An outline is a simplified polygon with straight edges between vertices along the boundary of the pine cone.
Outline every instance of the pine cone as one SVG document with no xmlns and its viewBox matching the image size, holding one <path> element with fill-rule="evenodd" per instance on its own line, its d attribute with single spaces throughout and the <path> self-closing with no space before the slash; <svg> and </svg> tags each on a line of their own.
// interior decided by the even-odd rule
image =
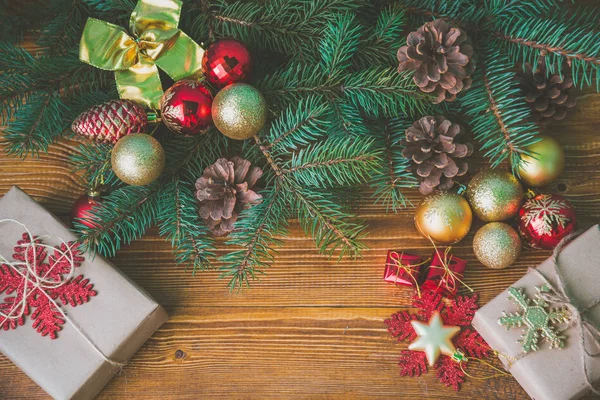
<svg viewBox="0 0 600 400">
<path fill-rule="evenodd" d="M 453 177 L 462 176 L 468 171 L 468 162 L 459 159 L 472 155 L 473 147 L 470 143 L 463 144 L 455 142 L 464 131 L 461 125 L 453 123 L 441 116 L 425 116 L 416 122 L 406 130 L 406 138 L 402 139 L 401 143 L 404 147 L 402 154 L 406 159 L 411 159 L 412 163 L 410 170 L 414 171 L 420 179 L 420 193 L 429 195 L 434 189 L 449 190 L 454 184 Z"/>
<path fill-rule="evenodd" d="M 537 121 L 561 120 L 565 118 L 569 109 L 575 107 L 578 99 L 569 91 L 573 86 L 573 82 L 569 72 L 570 70 L 567 65 L 563 66 L 563 77 L 557 74 L 547 78 L 546 69 L 545 65 L 541 59 L 535 72 L 530 64 L 526 64 L 526 69 L 525 73 L 520 75 L 521 87 L 525 95 L 525 99 L 530 105 L 532 109 L 534 117 Z"/>
<path fill-rule="evenodd" d="M 143 107 L 132 101 L 126 100 L 112 100 L 92 107 L 78 116 L 73 123 L 71 128 L 75 133 L 96 141 L 103 143 L 115 143 L 122 137 L 131 133 L 141 133 L 146 130 L 148 122 L 147 115 Z"/>
<path fill-rule="evenodd" d="M 212 165 L 206 168 L 203 175 L 196 182 L 196 197 L 200 201 L 199 214 L 205 221 L 207 225 L 216 236 L 224 236 L 232 231 L 239 214 L 246 205 L 255 203 L 263 197 L 252 190 L 258 179 L 262 176 L 263 172 L 259 167 L 251 167 L 251 162 L 235 156 L 231 161 L 224 158 L 219 159 Z"/>
<path fill-rule="evenodd" d="M 458 93 L 469 88 L 472 82 L 471 75 L 475 68 L 475 63 L 473 59 L 473 49 L 466 33 L 459 28 L 452 26 L 441 18 L 423 25 L 416 31 L 409 34 L 407 38 L 407 45 L 400 48 L 397 55 L 400 62 L 398 69 L 400 73 L 405 70 L 415 70 L 413 80 L 423 92 L 437 94 L 434 104 L 444 101 L 453 101 Z"/>
</svg>

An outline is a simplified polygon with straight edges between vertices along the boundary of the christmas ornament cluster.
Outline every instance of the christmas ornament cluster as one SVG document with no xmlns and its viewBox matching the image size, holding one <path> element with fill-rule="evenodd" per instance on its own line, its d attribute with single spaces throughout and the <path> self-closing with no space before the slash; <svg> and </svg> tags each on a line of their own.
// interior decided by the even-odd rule
<svg viewBox="0 0 600 400">
<path fill-rule="evenodd" d="M 253 65 L 252 55 L 243 43 L 233 39 L 222 39 L 214 42 L 205 50 L 202 60 L 203 79 L 183 79 L 176 82 L 164 92 L 160 100 L 160 110 L 146 110 L 143 105 L 124 96 L 119 100 L 113 100 L 94 106 L 80 114 L 74 121 L 71 128 L 74 133 L 100 143 L 112 144 L 111 161 L 112 170 L 119 179 L 126 184 L 136 186 L 149 185 L 162 175 L 165 165 L 165 153 L 163 147 L 151 134 L 154 125 L 161 122 L 175 135 L 192 136 L 204 134 L 213 124 L 224 135 L 232 139 L 241 140 L 249 139 L 258 133 L 266 123 L 268 110 L 265 99 L 259 91 L 245 82 L 251 77 Z M 207 222 L 210 229 L 219 237 L 232 231 L 233 224 L 244 205 L 251 204 L 261 197 L 250 189 L 262 174 L 254 167 L 250 173 L 251 184 L 244 180 L 249 168 L 249 162 L 236 157 L 231 161 L 221 159 L 207 169 L 197 183 L 200 214 Z M 81 197 L 73 206 L 72 215 L 89 228 L 97 226 L 93 219 L 92 207 L 102 202 L 98 187 Z"/>
<path fill-rule="evenodd" d="M 568 200 L 557 194 L 535 193 L 537 189 L 553 182 L 559 177 L 564 168 L 564 152 L 557 140 L 543 135 L 540 140 L 527 148 L 520 164 L 515 166 L 516 174 L 501 170 L 485 170 L 473 176 L 461 194 L 447 191 L 439 191 L 425 197 L 415 209 L 415 226 L 423 236 L 436 243 L 449 246 L 460 241 L 469 233 L 474 216 L 485 223 L 476 233 L 473 239 L 473 251 L 480 262 L 489 268 L 500 269 L 513 264 L 519 257 L 522 245 L 531 248 L 551 250 L 565 237 L 575 230 L 576 222 L 575 210 Z"/>
</svg>

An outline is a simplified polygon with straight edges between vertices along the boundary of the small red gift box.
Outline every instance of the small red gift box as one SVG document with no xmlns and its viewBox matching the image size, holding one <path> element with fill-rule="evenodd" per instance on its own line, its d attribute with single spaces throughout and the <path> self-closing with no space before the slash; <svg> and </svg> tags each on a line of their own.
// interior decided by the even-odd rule
<svg viewBox="0 0 600 400">
<path fill-rule="evenodd" d="M 468 263 L 464 260 L 449 254 L 449 249 L 443 252 L 436 250 L 434 257 L 425 279 L 421 287 L 423 291 L 433 291 L 437 293 L 441 293 L 445 296 L 451 298 L 455 296 L 462 281 L 464 272 Z"/>
<path fill-rule="evenodd" d="M 384 273 L 384 281 L 407 286 L 417 287 L 421 273 L 422 261 L 421 257 L 406 253 L 392 250 L 388 250 L 386 265 Z"/>
</svg>

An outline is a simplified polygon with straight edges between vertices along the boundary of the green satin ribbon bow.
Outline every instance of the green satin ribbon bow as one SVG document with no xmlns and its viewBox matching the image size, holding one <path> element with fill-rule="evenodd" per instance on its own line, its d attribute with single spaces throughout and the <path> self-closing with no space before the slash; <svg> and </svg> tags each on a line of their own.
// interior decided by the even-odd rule
<svg viewBox="0 0 600 400">
<path fill-rule="evenodd" d="M 100 69 L 114 71 L 118 91 L 121 98 L 133 100 L 154 109 L 158 109 L 163 92 L 158 72 L 159 67 L 175 80 L 186 78 L 195 79 L 202 75 L 202 58 L 205 51 L 188 36 L 177 28 L 181 11 L 182 2 L 178 0 L 139 0 L 130 18 L 130 31 L 134 37 L 130 36 L 122 27 L 98 19 L 88 18 L 80 43 L 80 60 Z"/>
</svg>

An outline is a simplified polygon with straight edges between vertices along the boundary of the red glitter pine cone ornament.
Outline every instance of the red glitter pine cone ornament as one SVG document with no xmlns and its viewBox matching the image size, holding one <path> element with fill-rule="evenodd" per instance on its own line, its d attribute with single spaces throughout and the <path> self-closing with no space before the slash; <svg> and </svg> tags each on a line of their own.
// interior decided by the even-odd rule
<svg viewBox="0 0 600 400">
<path fill-rule="evenodd" d="M 527 200 L 519 211 L 518 218 L 518 230 L 524 242 L 527 246 L 532 248 L 549 250 L 554 249 L 561 240 L 575 230 L 576 226 L 576 215 L 575 210 L 569 201 L 562 196 L 555 194 L 540 194 Z"/>
<path fill-rule="evenodd" d="M 183 135 L 196 135 L 204 133 L 212 124 L 212 113 L 211 113 L 213 97 L 211 93 L 202 83 L 192 80 L 182 80 L 177 82 L 166 91 L 161 100 L 161 109 L 162 121 L 172 132 Z"/>
<path fill-rule="evenodd" d="M 102 143 L 110 143 L 114 144 L 122 137 L 132 133 L 146 132 L 148 121 L 146 112 L 142 106 L 130 100 L 112 100 L 92 107 L 78 116 L 72 124 L 71 129 L 77 134 Z"/>
<path fill-rule="evenodd" d="M 243 82 L 247 81 L 252 71 L 252 67 L 253 63 L 251 54 L 244 44 L 236 40 L 230 39 L 223 39 L 215 42 L 208 47 L 204 54 L 202 63 L 206 79 L 217 88 L 221 88 L 233 83 Z"/>
<path fill-rule="evenodd" d="M 471 75 L 475 68 L 473 48 L 465 32 L 440 18 L 423 25 L 416 31 L 410 33 L 407 38 L 407 45 L 400 48 L 397 55 L 399 62 L 399 72 L 407 70 L 415 71 L 413 78 L 414 82 L 423 92 L 436 94 L 435 104 L 444 101 L 453 101 L 458 93 L 469 88 L 472 82 Z"/>
</svg>

